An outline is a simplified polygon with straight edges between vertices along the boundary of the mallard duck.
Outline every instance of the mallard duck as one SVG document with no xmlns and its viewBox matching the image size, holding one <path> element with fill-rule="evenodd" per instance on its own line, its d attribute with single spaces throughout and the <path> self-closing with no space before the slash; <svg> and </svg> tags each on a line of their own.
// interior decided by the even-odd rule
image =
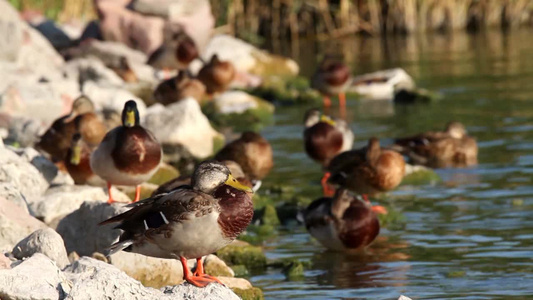
<svg viewBox="0 0 533 300">
<path fill-rule="evenodd" d="M 228 61 L 221 61 L 215 53 L 211 59 L 209 63 L 205 64 L 200 70 L 197 75 L 197 79 L 201 81 L 206 87 L 207 93 L 211 95 L 222 92 L 226 91 L 229 86 L 235 77 L 236 71 L 232 63 Z"/>
<path fill-rule="evenodd" d="M 391 190 L 397 187 L 401 182 L 405 173 L 405 162 L 401 154 L 395 151 L 381 148 L 378 138 L 370 138 L 366 147 L 360 149 L 348 151 L 342 153 L 333 158 L 327 168 L 330 173 L 327 183 L 346 188 L 361 195 L 368 202 L 368 196 Z M 378 206 L 374 208 L 378 212 L 383 208 Z M 325 194 L 332 194 L 332 191 L 326 191 Z"/>
<path fill-rule="evenodd" d="M 49 129 L 41 137 L 37 147 L 43 150 L 51 155 L 53 161 L 62 161 L 71 145 L 72 137 L 76 132 L 80 133 L 83 139 L 89 147 L 95 147 L 101 142 L 107 131 L 106 127 L 100 118 L 94 113 L 94 106 L 91 100 L 85 96 L 79 96 L 73 103 L 71 112 L 67 115 L 55 120 Z"/>
<path fill-rule="evenodd" d="M 160 83 L 154 91 L 154 99 L 161 104 L 166 105 L 177 102 L 188 97 L 192 97 L 199 102 L 203 99 L 206 91 L 206 88 L 202 82 L 196 79 L 190 77 L 188 73 L 180 70 L 176 76 Z"/>
<path fill-rule="evenodd" d="M 306 112 L 305 119 L 304 142 L 306 153 L 314 160 L 320 163 L 324 168 L 328 166 L 331 159 L 340 153 L 351 149 L 354 141 L 354 134 L 344 120 L 334 119 L 322 113 L 317 109 L 311 109 Z M 330 174 L 326 173 L 323 178 L 322 183 L 324 187 L 327 185 L 326 181 Z"/>
<path fill-rule="evenodd" d="M 458 122 L 449 122 L 444 131 L 430 132 L 422 133 L 411 137 L 396 139 L 393 148 L 408 156 L 410 162 L 435 168 L 444 167 L 463 167 L 477 164 L 478 147 L 475 139 L 467 135 L 464 125 Z"/>
<path fill-rule="evenodd" d="M 155 68 L 162 69 L 172 69 L 185 70 L 194 59 L 199 58 L 199 52 L 193 39 L 183 31 L 170 33 L 161 46 L 152 53 L 148 59 L 147 64 L 148 64 Z"/>
<path fill-rule="evenodd" d="M 119 59 L 117 66 L 114 66 L 110 68 L 120 77 L 126 82 L 130 83 L 133 82 L 137 82 L 138 80 L 136 73 L 132 70 L 130 66 L 126 57 L 122 56 Z"/>
<path fill-rule="evenodd" d="M 323 245 L 330 249 L 339 251 L 356 250 L 362 249 L 370 244 L 376 238 L 379 233 L 380 227 L 378 219 L 372 208 L 368 202 L 364 202 L 357 198 L 346 189 L 341 188 L 337 190 L 333 198 L 325 197 L 320 198 L 314 201 L 308 206 L 304 212 L 304 217 L 305 225 L 309 233 Z"/>
<path fill-rule="evenodd" d="M 269 173 L 273 166 L 273 156 L 271 144 L 259 134 L 254 132 L 244 132 L 240 138 L 228 144 L 215 155 L 214 159 L 221 161 L 230 160 L 236 162 L 242 169 L 246 177 L 254 183 L 254 185 L 260 185 L 260 181 Z"/>
<path fill-rule="evenodd" d="M 111 192 L 111 188 L 112 184 L 119 185 L 136 185 L 136 193 L 134 202 L 139 200 L 140 194 L 140 184 L 145 181 L 151 178 L 158 168 L 162 159 L 162 153 L 161 146 L 151 132 L 139 125 L 139 113 L 135 101 L 129 100 L 125 104 L 122 114 L 122 121 L 123 125 L 116 128 L 107 133 L 103 140 L 91 155 L 90 164 L 92 171 L 103 179 L 107 181 L 109 197 L 108 203 L 114 202 Z"/>
<path fill-rule="evenodd" d="M 71 146 L 69 149 L 65 158 L 64 165 L 76 184 L 81 184 L 79 185 L 87 184 L 97 186 L 105 185 L 105 182 L 93 172 L 90 166 L 90 162 L 91 150 L 81 137 L 79 133 L 73 135 Z"/>
<path fill-rule="evenodd" d="M 182 175 L 176 178 L 170 180 L 160 185 L 152 194 L 152 196 L 159 195 L 157 194 L 167 193 L 183 185 L 191 185 L 191 176 Z M 237 163 L 233 161 L 226 160 L 219 162 L 225 165 L 230 170 L 230 174 L 240 182 L 240 183 L 253 189 L 254 192 L 256 192 L 252 183 L 245 175 L 241 167 Z"/>
<path fill-rule="evenodd" d="M 351 71 L 344 63 L 335 60 L 330 57 L 326 57 L 321 63 L 311 79 L 311 86 L 323 95 L 323 102 L 325 107 L 331 107 L 331 102 L 330 97 L 337 94 L 339 98 L 339 103 L 341 111 L 345 111 L 346 102 L 345 91 L 351 83 Z"/>
<path fill-rule="evenodd" d="M 192 186 L 181 186 L 168 193 L 160 194 L 129 205 L 133 208 L 100 224 L 119 222 L 118 228 L 124 231 L 120 237 L 119 241 L 110 247 L 110 254 L 122 250 L 160 258 L 171 258 L 180 259 L 183 266 L 184 279 L 195 286 L 203 287 L 212 282 L 219 282 L 217 278 L 204 274 L 201 257 L 212 253 L 232 242 L 248 225 L 251 221 L 253 216 L 253 206 L 250 195 L 251 189 L 238 182 L 231 174 L 227 167 L 217 162 L 209 161 L 201 164 L 197 167 L 192 176 Z M 197 258 L 196 271 L 193 275 L 187 266 L 187 259 Z"/>
</svg>

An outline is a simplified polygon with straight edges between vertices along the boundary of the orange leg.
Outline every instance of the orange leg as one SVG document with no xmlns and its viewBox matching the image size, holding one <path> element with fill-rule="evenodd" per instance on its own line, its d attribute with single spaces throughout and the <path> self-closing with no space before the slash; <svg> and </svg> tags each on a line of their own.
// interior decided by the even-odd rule
<svg viewBox="0 0 533 300">
<path fill-rule="evenodd" d="M 329 197 L 333 196 L 335 194 L 335 190 L 329 185 L 327 181 L 331 175 L 331 173 L 330 172 L 326 172 L 323 177 L 321 181 L 321 183 L 323 188 L 323 192 L 324 196 Z"/>
<path fill-rule="evenodd" d="M 323 104 L 325 108 L 329 108 L 331 105 L 331 101 L 329 97 L 330 96 L 324 96 L 323 99 Z"/>
<path fill-rule="evenodd" d="M 208 275 L 204 275 L 200 276 L 195 274 L 193 275 L 189 269 L 187 265 L 187 260 L 183 257 L 180 256 L 180 260 L 182 264 L 183 269 L 184 279 L 188 282 L 198 287 L 204 287 L 213 282 L 221 282 L 216 279 L 215 281 L 214 277 Z M 201 268 L 203 273 L 203 265 Z"/>
<path fill-rule="evenodd" d="M 386 214 L 388 213 L 387 209 L 383 206 L 379 205 L 376 205 L 372 206 L 372 211 L 373 211 L 377 214 Z M 363 200 L 369 203 L 370 203 L 369 199 L 367 194 L 362 194 Z"/>
<path fill-rule="evenodd" d="M 338 95 L 339 99 L 339 108 L 341 117 L 344 118 L 346 117 L 346 96 L 344 92 L 343 92 Z"/>
<path fill-rule="evenodd" d="M 115 201 L 112 196 L 111 190 L 112 184 L 109 182 L 107 182 L 108 194 L 109 195 L 108 202 L 106 203 L 111 204 L 115 202 Z"/>
<path fill-rule="evenodd" d="M 223 284 L 219 279 L 213 276 L 206 274 L 205 275 L 202 259 L 200 258 L 195 259 L 197 260 L 196 271 L 194 272 L 194 276 L 196 276 L 205 278 L 210 279 L 221 284 Z"/>
<path fill-rule="evenodd" d="M 141 187 L 142 186 L 138 185 L 137 184 L 135 194 L 135 198 L 133 202 L 136 202 L 140 200 Z"/>
</svg>

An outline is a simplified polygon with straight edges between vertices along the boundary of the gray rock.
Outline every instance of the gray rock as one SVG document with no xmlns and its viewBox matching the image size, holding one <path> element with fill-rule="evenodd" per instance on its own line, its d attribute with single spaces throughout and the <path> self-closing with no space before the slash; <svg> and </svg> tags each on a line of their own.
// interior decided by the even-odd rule
<svg viewBox="0 0 533 300">
<path fill-rule="evenodd" d="M 30 147 L 22 148 L 11 148 L 7 147 L 11 150 L 16 153 L 27 162 L 31 163 L 42 175 L 46 180 L 50 185 L 58 175 L 59 171 L 55 164 L 42 155 L 36 150 Z"/>
<path fill-rule="evenodd" d="M 56 49 L 60 50 L 68 47 L 72 44 L 72 40 L 65 33 L 64 31 L 57 26 L 54 21 L 50 20 L 45 20 L 37 24 L 33 24 L 33 27 L 47 39 L 52 45 Z"/>
<path fill-rule="evenodd" d="M 34 119 L 25 117 L 14 117 L 9 121 L 8 135 L 6 139 L 6 144 L 17 144 L 22 147 L 26 147 L 35 145 L 39 141 L 39 137 L 43 128 L 42 124 L 38 121 Z"/>
<path fill-rule="evenodd" d="M 33 201 L 29 202 L 29 206 L 30 210 L 35 217 L 42 219 L 45 223 L 49 224 L 58 218 L 62 217 L 75 211 L 86 201 L 93 201 L 99 203 L 103 203 L 108 200 L 108 196 L 102 188 L 98 187 L 74 185 L 63 185 L 50 188 L 46 192 L 38 201 Z M 114 188 L 113 187 L 112 193 L 117 201 L 130 202 L 130 199 L 124 194 Z"/>
<path fill-rule="evenodd" d="M 100 85 L 93 81 L 86 81 L 83 86 L 83 93 L 93 100 L 97 108 L 113 110 L 119 112 L 123 110 L 125 103 L 129 100 L 135 100 L 142 121 L 146 111 L 146 106 L 142 100 L 129 91 L 123 88 L 122 84 L 115 85 L 104 84 Z"/>
<path fill-rule="evenodd" d="M 10 259 L 6 256 L 4 254 L 0 253 L 0 270 L 3 269 L 10 269 L 11 267 L 11 263 L 12 263 Z"/>
<path fill-rule="evenodd" d="M 52 260 L 62 269 L 67 266 L 69 262 L 63 240 L 59 234 L 54 230 L 50 228 L 37 230 L 22 240 L 13 248 L 12 253 L 16 259 L 23 259 L 31 256 L 36 253 L 42 253 Z"/>
<path fill-rule="evenodd" d="M 27 162 L 12 151 L 6 148 L 0 148 L 0 182 L 5 182 L 13 184 L 23 195 L 26 200 L 30 203 L 40 198 L 41 195 L 45 192 L 49 185 L 48 183 L 41 173 L 31 164 Z"/>
<path fill-rule="evenodd" d="M 159 104 L 154 105 L 149 108 L 145 119 L 144 126 L 153 132 L 157 139 L 164 145 L 183 145 L 191 154 L 197 158 L 205 158 L 213 154 L 213 147 L 214 139 L 218 137 L 222 139 L 221 134 L 212 128 L 207 117 L 203 114 L 197 101 L 193 98 L 188 98 L 165 107 Z"/>
<path fill-rule="evenodd" d="M 38 253 L 24 261 L 12 269 L 8 269 L 0 270 L 0 298 L 4 300 L 19 300 L 30 299 L 34 300 L 63 299 L 70 289 L 70 283 L 64 273 L 59 269 L 55 263 L 43 254 Z"/>
<path fill-rule="evenodd" d="M 21 208 L 15 204 L 0 197 L 0 251 L 5 250 L 11 251 L 12 248 L 21 240 L 37 229 L 47 228 L 46 225 L 28 214 L 27 211 Z"/>
<path fill-rule="evenodd" d="M 120 230 L 113 230 L 114 224 L 100 226 L 97 224 L 128 209 L 120 204 L 116 204 L 110 205 L 106 203 L 88 201 L 82 203 L 78 210 L 72 212 L 59 221 L 56 230 L 63 238 L 68 253 L 75 251 L 81 256 L 89 256 L 95 252 L 104 252 L 111 244 L 117 240 L 120 234 Z"/>
<path fill-rule="evenodd" d="M 7 182 L 0 182 L 0 198 L 4 198 L 4 199 L 13 203 L 19 207 L 25 212 L 29 214 L 27 203 L 24 197 L 16 187 L 14 184 Z"/>
<path fill-rule="evenodd" d="M 210 284 L 204 288 L 200 288 L 195 286 L 188 283 L 184 283 L 184 284 L 176 286 L 170 286 L 163 289 L 164 294 L 168 295 L 172 295 L 172 299 L 202 300 L 205 299 L 216 300 L 214 299 L 225 300 L 233 300 L 231 299 L 239 300 L 240 298 L 229 288 L 219 284 Z"/>
</svg>

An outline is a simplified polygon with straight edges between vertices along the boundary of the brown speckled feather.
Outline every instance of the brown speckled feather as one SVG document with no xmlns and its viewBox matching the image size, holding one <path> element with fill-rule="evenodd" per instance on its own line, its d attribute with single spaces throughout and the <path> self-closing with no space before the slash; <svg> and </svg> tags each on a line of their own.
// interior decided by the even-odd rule
<svg viewBox="0 0 533 300">
<path fill-rule="evenodd" d="M 324 122 L 320 122 L 308 128 L 304 131 L 304 140 L 306 153 L 313 159 L 325 166 L 327 166 L 332 158 L 336 156 L 342 150 L 343 142 L 343 134 L 333 126 Z"/>
<path fill-rule="evenodd" d="M 258 179 L 262 179 L 269 173 L 273 166 L 273 158 L 272 149 L 270 143 L 259 134 L 252 132 L 244 132 L 240 138 L 228 144 L 215 155 L 215 159 L 220 161 L 227 160 L 232 160 L 239 164 L 247 177 L 251 180 Z"/>
<path fill-rule="evenodd" d="M 221 208 L 221 213 L 218 219 L 218 222 L 224 234 L 228 238 L 235 239 L 239 234 L 243 232 L 250 223 L 253 217 L 253 204 L 249 195 L 245 192 L 241 191 L 229 186 L 223 185 L 216 190 L 214 194 L 215 198 L 220 199 L 219 204 Z"/>
<path fill-rule="evenodd" d="M 176 76 L 160 83 L 154 92 L 154 96 L 155 100 L 164 105 L 168 105 L 179 101 L 188 97 L 192 97 L 198 101 L 201 101 L 205 95 L 206 89 L 202 82 L 198 80 L 190 78 L 186 73 L 182 71 Z"/>
<path fill-rule="evenodd" d="M 235 68 L 231 62 L 218 60 L 218 56 L 214 55 L 209 63 L 205 65 L 198 73 L 197 78 L 206 86 L 206 90 L 208 94 L 224 92 L 232 82 L 236 74 Z"/>
<path fill-rule="evenodd" d="M 162 153 L 160 145 L 152 134 L 141 126 L 127 127 L 121 126 L 116 128 L 106 136 L 106 139 L 110 138 L 112 134 L 117 138 L 111 154 L 116 168 L 122 171 L 134 174 L 141 174 L 149 171 L 155 168 L 160 162 Z"/>
</svg>

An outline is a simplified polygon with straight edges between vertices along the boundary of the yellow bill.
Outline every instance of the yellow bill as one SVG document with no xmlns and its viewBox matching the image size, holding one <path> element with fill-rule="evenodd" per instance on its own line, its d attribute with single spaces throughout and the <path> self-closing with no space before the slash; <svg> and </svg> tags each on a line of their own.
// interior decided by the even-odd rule
<svg viewBox="0 0 533 300">
<path fill-rule="evenodd" d="M 74 146 L 72 149 L 72 154 L 70 159 L 70 163 L 73 165 L 77 165 L 80 163 L 81 157 L 81 146 Z"/>
<path fill-rule="evenodd" d="M 249 187 L 241 183 L 230 174 L 228 177 L 228 178 L 225 183 L 225 184 L 242 191 L 253 193 L 253 190 Z"/>
<path fill-rule="evenodd" d="M 329 124 L 333 126 L 337 125 L 336 124 L 336 122 L 328 116 L 326 115 L 322 115 L 320 119 L 321 122 L 324 122 Z"/>
<path fill-rule="evenodd" d="M 136 125 L 135 122 L 136 120 L 135 115 L 135 111 L 131 110 L 133 111 L 128 111 L 126 117 L 126 126 L 131 127 Z"/>
</svg>

